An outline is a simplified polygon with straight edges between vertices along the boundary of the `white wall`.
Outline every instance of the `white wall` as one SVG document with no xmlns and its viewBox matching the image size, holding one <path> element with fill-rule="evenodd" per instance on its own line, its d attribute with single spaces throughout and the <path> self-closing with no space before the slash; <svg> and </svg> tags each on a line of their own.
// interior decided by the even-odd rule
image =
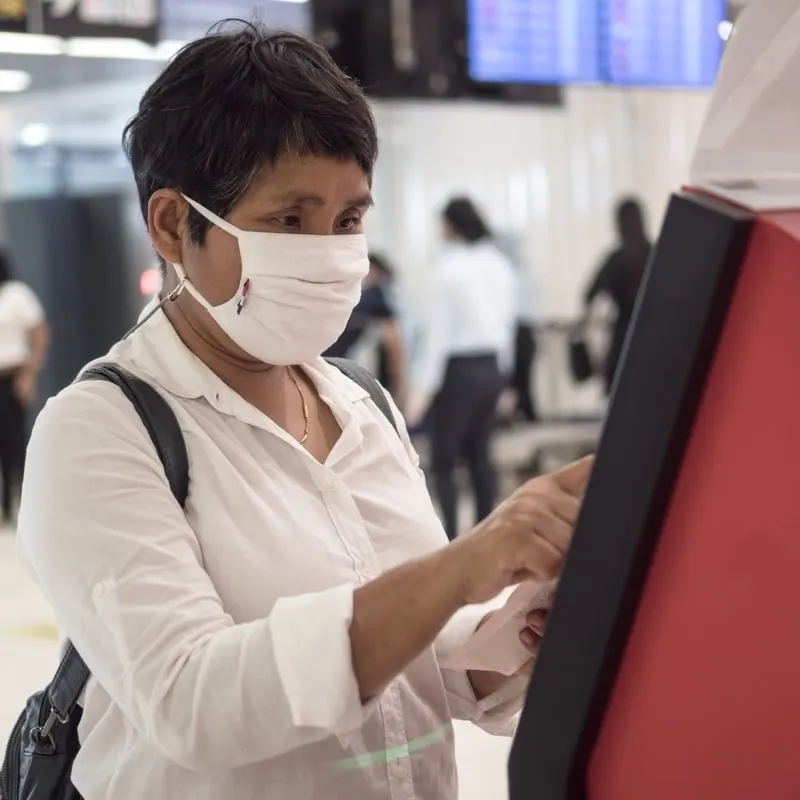
<svg viewBox="0 0 800 800">
<path fill-rule="evenodd" d="M 581 289 L 604 249 L 613 241 L 610 214 L 616 196 L 631 191 L 643 197 L 650 213 L 650 229 L 657 234 L 666 200 L 686 177 L 690 158 L 708 100 L 708 93 L 606 89 L 599 88 L 566 88 L 566 106 L 555 108 L 464 102 L 375 102 L 382 148 L 375 180 L 376 209 L 370 215 L 368 231 L 375 246 L 387 251 L 414 294 L 422 294 L 429 265 L 438 245 L 438 211 L 453 192 L 470 194 L 481 204 L 496 229 L 521 234 L 542 295 L 536 305 L 544 317 L 573 316 Z M 76 87 L 68 92 L 39 92 L 15 99 L 1 132 L 14 135 L 28 122 L 50 123 L 60 143 L 83 142 L 118 147 L 121 128 L 136 106 L 148 81 L 142 77 L 110 84 Z M 127 172 L 120 171 L 120 180 L 130 181 Z"/>
<path fill-rule="evenodd" d="M 652 232 L 656 235 L 669 194 L 684 181 L 709 94 L 596 88 L 569 88 L 562 109 L 451 102 L 375 103 L 381 138 L 381 154 L 375 180 L 376 207 L 368 227 L 374 245 L 390 255 L 414 296 L 424 292 L 426 270 L 437 247 L 438 227 L 437 211 L 453 192 L 468 193 L 479 202 L 495 228 L 522 234 L 527 255 L 535 267 L 542 297 L 537 304 L 543 317 L 572 316 L 577 310 L 580 291 L 601 254 L 612 242 L 611 211 L 615 197 L 631 191 L 642 197 L 648 209 Z"/>
</svg>

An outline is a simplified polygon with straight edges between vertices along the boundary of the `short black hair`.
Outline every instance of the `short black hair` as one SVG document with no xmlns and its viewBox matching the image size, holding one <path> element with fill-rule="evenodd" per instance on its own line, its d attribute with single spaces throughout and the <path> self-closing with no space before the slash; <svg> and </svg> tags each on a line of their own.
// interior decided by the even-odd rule
<svg viewBox="0 0 800 800">
<path fill-rule="evenodd" d="M 131 163 L 145 220 L 150 197 L 159 189 L 169 188 L 182 192 L 224 218 L 245 193 L 261 169 L 286 154 L 328 156 L 356 162 L 370 179 L 377 156 L 377 136 L 374 118 L 362 90 L 336 64 L 324 48 L 296 34 L 269 30 L 260 23 L 226 20 L 214 26 L 207 36 L 185 45 L 143 95 L 138 111 L 125 128 L 122 142 Z M 201 245 L 210 223 L 190 208 L 190 230 L 194 242 Z"/>
<path fill-rule="evenodd" d="M 442 212 L 444 218 L 459 238 L 469 243 L 475 243 L 491 236 L 491 231 L 471 200 L 465 197 L 456 197 L 449 201 Z"/>
</svg>

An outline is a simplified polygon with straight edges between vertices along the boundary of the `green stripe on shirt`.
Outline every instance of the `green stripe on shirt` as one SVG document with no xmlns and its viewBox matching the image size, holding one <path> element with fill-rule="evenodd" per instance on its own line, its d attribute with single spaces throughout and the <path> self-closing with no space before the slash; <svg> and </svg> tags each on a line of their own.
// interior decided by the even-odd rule
<svg viewBox="0 0 800 800">
<path fill-rule="evenodd" d="M 409 757 L 430 747 L 448 740 L 453 735 L 453 728 L 452 723 L 448 723 L 430 733 L 412 740 L 403 745 L 379 751 L 366 752 L 357 756 L 333 762 L 332 766 L 338 771 L 351 771 L 370 767 Z"/>
</svg>

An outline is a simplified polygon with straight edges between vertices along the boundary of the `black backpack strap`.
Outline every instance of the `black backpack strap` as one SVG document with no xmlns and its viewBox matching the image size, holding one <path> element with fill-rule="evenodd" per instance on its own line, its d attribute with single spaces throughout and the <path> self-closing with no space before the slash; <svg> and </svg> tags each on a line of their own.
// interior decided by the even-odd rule
<svg viewBox="0 0 800 800">
<path fill-rule="evenodd" d="M 397 422 L 385 392 L 379 383 L 366 368 L 349 359 L 331 357 L 326 359 L 327 362 L 338 369 L 347 377 L 369 393 L 370 398 L 399 434 Z"/>
<path fill-rule="evenodd" d="M 174 413 L 164 398 L 150 385 L 119 366 L 112 364 L 99 364 L 88 369 L 78 377 L 78 381 L 91 380 L 105 380 L 118 386 L 135 408 L 152 440 L 164 468 L 171 491 L 181 506 L 185 506 L 189 487 L 189 470 L 188 457 L 182 432 Z M 67 720 L 77 704 L 90 676 L 90 671 L 72 644 L 68 643 L 67 648 L 48 690 L 48 698 L 51 705 L 50 717 L 39 734 L 45 738 L 54 724 Z"/>
<path fill-rule="evenodd" d="M 51 726 L 57 722 L 66 722 L 77 704 L 91 674 L 89 669 L 75 649 L 69 641 L 65 653 L 47 690 L 51 711 L 50 717 L 45 724 L 41 733 L 44 739 L 49 733 L 48 722 Z"/>
<path fill-rule="evenodd" d="M 189 463 L 183 435 L 174 413 L 164 398 L 148 383 L 115 364 L 98 364 L 86 370 L 77 380 L 103 380 L 113 383 L 119 387 L 137 411 L 155 447 L 163 466 L 171 491 L 181 506 L 185 506 L 189 488 Z"/>
</svg>

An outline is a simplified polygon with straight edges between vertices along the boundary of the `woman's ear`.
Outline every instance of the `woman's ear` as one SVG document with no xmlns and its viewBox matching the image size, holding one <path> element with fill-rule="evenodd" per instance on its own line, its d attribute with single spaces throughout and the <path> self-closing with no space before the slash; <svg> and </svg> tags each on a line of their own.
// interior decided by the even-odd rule
<svg viewBox="0 0 800 800">
<path fill-rule="evenodd" d="M 151 197 L 148 204 L 148 231 L 154 248 L 164 261 L 168 263 L 183 263 L 183 250 L 187 234 L 188 205 L 178 192 L 167 189 L 162 189 L 155 192 Z"/>
</svg>

